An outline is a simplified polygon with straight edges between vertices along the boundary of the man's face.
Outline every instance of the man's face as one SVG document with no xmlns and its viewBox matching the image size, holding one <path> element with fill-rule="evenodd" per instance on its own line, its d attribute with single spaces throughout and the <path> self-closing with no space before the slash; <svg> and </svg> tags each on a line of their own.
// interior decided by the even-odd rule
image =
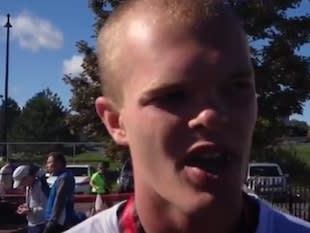
<svg viewBox="0 0 310 233">
<path fill-rule="evenodd" d="M 26 175 L 23 179 L 22 177 L 21 184 L 22 187 L 28 186 L 31 186 L 32 185 L 34 181 L 34 177 L 29 175 L 27 177 Z"/>
<path fill-rule="evenodd" d="M 97 171 L 101 173 L 103 173 L 104 169 L 105 168 L 101 165 L 98 165 L 97 167 Z"/>
<path fill-rule="evenodd" d="M 48 173 L 53 174 L 57 173 L 59 171 L 60 167 L 60 163 L 56 160 L 55 160 L 53 156 L 49 156 L 47 160 L 46 166 L 46 170 L 47 168 Z"/>
<path fill-rule="evenodd" d="M 120 120 L 132 157 L 133 162 L 136 192 L 143 192 L 151 195 L 155 194 L 177 208 L 188 213 L 207 206 L 221 207 L 229 205 L 241 196 L 241 188 L 248 160 L 252 134 L 256 119 L 257 110 L 253 72 L 246 43 L 243 35 L 235 24 L 221 30 L 222 25 L 214 24 L 196 34 L 185 27 L 181 29 L 177 25 L 169 26 L 159 23 L 151 26 L 146 22 L 137 20 L 131 24 L 128 30 L 127 50 L 131 51 L 132 69 L 131 76 L 124 83 L 124 102 L 120 112 Z"/>
</svg>

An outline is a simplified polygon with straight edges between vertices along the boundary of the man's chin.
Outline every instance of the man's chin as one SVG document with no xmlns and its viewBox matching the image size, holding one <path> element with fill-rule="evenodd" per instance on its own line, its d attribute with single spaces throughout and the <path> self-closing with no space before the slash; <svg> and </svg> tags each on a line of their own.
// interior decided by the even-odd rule
<svg viewBox="0 0 310 233">
<path fill-rule="evenodd" d="M 239 195 L 233 190 L 227 188 L 226 190 L 224 189 L 219 190 L 203 191 L 195 189 L 188 192 L 184 192 L 184 197 L 183 201 L 184 205 L 184 210 L 190 215 L 195 215 L 203 213 L 213 213 L 211 212 L 217 213 L 218 211 L 222 211 L 235 205 L 238 201 Z"/>
<path fill-rule="evenodd" d="M 193 192 L 195 193 L 184 194 L 184 198 L 182 202 L 180 205 L 184 212 L 189 215 L 194 215 L 203 211 L 212 209 L 217 206 L 217 199 L 214 195 L 214 194 L 206 192 Z"/>
</svg>

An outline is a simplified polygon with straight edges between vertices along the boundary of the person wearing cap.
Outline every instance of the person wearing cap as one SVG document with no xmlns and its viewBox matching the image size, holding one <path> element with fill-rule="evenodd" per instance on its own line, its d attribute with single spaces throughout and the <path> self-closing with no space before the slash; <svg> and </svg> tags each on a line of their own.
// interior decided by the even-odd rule
<svg viewBox="0 0 310 233">
<path fill-rule="evenodd" d="M 7 165 L 6 163 L 2 168 L 1 166 L 0 173 L 0 185 L 3 190 L 5 193 L 10 191 L 11 189 L 12 191 L 12 182 L 13 184 L 12 176 L 15 166 L 15 161 L 11 159 L 8 159 Z"/>
<path fill-rule="evenodd" d="M 14 180 L 13 187 L 14 189 L 21 188 L 26 188 L 26 203 L 19 205 L 17 209 L 17 213 L 21 215 L 26 215 L 28 222 L 28 233 L 39 233 L 43 232 L 45 225 L 45 218 L 44 211 L 46 207 L 48 195 L 45 191 L 44 192 L 45 188 L 43 182 L 41 182 L 41 177 L 43 173 L 39 167 L 31 165 L 22 165 L 17 167 L 13 173 L 13 182 Z"/>
</svg>

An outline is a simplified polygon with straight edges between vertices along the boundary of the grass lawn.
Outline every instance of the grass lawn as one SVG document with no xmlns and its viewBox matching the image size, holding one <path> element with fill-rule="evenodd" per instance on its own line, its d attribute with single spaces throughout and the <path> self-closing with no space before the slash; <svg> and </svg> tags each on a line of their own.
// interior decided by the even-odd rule
<svg viewBox="0 0 310 233">
<path fill-rule="evenodd" d="M 296 149 L 297 156 L 306 162 L 310 167 L 310 144 L 298 144 L 300 145 L 296 145 L 295 149 Z"/>
<path fill-rule="evenodd" d="M 97 163 L 101 161 L 109 161 L 109 158 L 105 156 L 101 153 L 95 152 L 89 152 L 85 153 L 82 153 L 75 156 L 66 156 L 67 162 L 67 163 L 71 163 L 80 164 L 84 163 L 92 165 L 96 167 Z M 115 169 L 119 168 L 120 165 L 117 163 L 110 163 L 110 169 L 114 170 Z"/>
<path fill-rule="evenodd" d="M 106 161 L 107 159 L 102 153 L 94 152 L 86 152 L 88 153 L 84 153 L 78 154 L 74 156 L 66 156 L 67 161 L 70 162 L 87 162 L 96 163 L 100 161 Z"/>
</svg>

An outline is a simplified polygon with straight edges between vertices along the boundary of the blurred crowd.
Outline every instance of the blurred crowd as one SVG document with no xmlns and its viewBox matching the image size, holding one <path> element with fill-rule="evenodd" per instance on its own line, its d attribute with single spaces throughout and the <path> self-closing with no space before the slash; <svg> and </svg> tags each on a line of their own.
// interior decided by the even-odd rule
<svg viewBox="0 0 310 233">
<path fill-rule="evenodd" d="M 25 193 L 25 202 L 17 206 L 16 213 L 27 218 L 28 226 L 27 228 L 29 233 L 52 233 L 63 232 L 87 218 L 86 213 L 79 212 L 74 209 L 75 181 L 74 175 L 70 170 L 66 168 L 67 164 L 64 154 L 59 152 L 52 152 L 47 155 L 46 167 L 44 168 L 34 164 L 26 164 L 18 165 L 16 161 L 10 159 L 0 170 L 0 194 L 3 198 L 6 194 Z M 97 195 L 90 215 L 93 215 L 103 209 L 104 203 L 102 203 L 101 195 L 110 192 L 107 183 L 107 175 L 108 164 L 105 162 L 98 162 L 97 169 L 89 178 L 90 194 Z M 131 161 L 127 160 L 122 167 L 118 180 L 117 178 L 118 191 L 122 193 L 127 192 L 133 192 L 133 178 Z M 47 179 L 47 175 L 57 177 L 52 184 L 48 184 Z"/>
</svg>

